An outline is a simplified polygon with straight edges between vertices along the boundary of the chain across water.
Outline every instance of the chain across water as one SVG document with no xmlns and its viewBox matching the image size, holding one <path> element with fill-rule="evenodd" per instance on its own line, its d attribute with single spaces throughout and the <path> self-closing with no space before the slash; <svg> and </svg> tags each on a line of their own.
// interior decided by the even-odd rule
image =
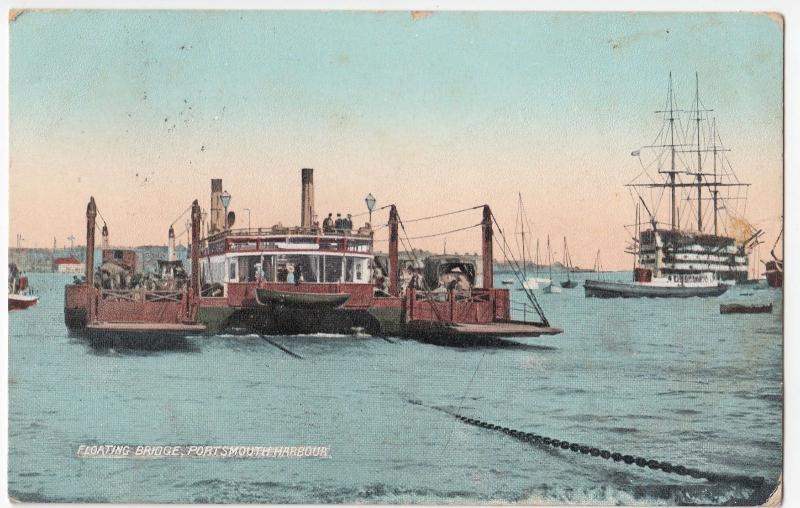
<svg viewBox="0 0 800 508">
<path fill-rule="evenodd" d="M 738 483 L 750 487 L 762 487 L 766 480 L 762 477 L 752 477 L 744 475 L 729 475 L 709 472 L 670 463 L 612 451 L 591 446 L 548 437 L 533 433 L 520 431 L 469 417 L 440 408 L 425 405 L 417 401 L 409 401 L 410 403 L 438 410 L 450 415 L 460 420 L 464 423 L 489 430 L 498 431 L 525 443 L 569 451 L 616 462 L 664 472 L 684 476 L 689 476 L 696 479 L 704 479 L 711 482 L 723 482 Z"/>
</svg>

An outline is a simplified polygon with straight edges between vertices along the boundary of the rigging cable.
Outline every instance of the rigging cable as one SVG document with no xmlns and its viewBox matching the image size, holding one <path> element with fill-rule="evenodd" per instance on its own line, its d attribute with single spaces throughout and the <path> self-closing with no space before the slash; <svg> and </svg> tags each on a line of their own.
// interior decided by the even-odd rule
<svg viewBox="0 0 800 508">
<path fill-rule="evenodd" d="M 523 288 L 528 299 L 542 320 L 542 324 L 545 326 L 549 326 L 549 322 L 544 314 L 543 310 L 539 304 L 535 296 L 530 289 L 526 288 L 522 279 L 519 264 L 514 257 L 511 247 L 506 238 L 504 233 L 497 220 L 493 212 L 491 215 L 492 219 L 498 230 L 499 235 L 504 239 L 502 244 L 497 240 L 496 240 L 506 260 L 512 263 L 513 272 Z"/>
<path fill-rule="evenodd" d="M 399 213 L 395 210 L 395 215 L 404 235 L 406 236 L 405 242 L 402 237 L 398 234 L 398 238 L 403 244 L 406 249 L 410 249 L 410 252 L 414 259 L 415 265 L 419 266 L 419 261 L 409 239 L 403 222 L 400 218 Z M 429 290 L 426 288 L 424 291 L 426 297 L 438 321 L 442 322 L 443 320 Z M 411 302 L 413 306 L 415 302 Z M 394 270 L 398 268 L 391 268 Z"/>
</svg>

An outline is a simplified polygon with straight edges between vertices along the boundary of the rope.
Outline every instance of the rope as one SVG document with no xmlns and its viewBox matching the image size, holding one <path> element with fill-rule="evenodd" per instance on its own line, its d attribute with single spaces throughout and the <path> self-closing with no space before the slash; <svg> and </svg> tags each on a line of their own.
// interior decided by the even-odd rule
<svg viewBox="0 0 800 508">
<path fill-rule="evenodd" d="M 98 208 L 95 204 L 95 209 L 97 213 L 103 221 L 105 225 L 108 222 L 101 213 L 99 207 Z"/>
<path fill-rule="evenodd" d="M 263 335 L 259 335 L 260 338 L 291 356 L 299 359 L 303 359 L 303 357 L 295 353 L 267 337 Z"/>
<path fill-rule="evenodd" d="M 478 205 L 472 207 L 454 211 L 419 218 L 411 219 L 404 222 L 410 223 L 433 219 L 456 214 L 477 209 L 482 207 L 485 205 Z"/>
<path fill-rule="evenodd" d="M 398 222 L 400 225 L 404 235 L 406 236 L 406 242 L 398 233 L 398 238 L 403 244 L 404 248 L 407 248 L 406 252 L 410 252 L 414 259 L 415 265 L 419 266 L 419 261 L 415 252 L 412 246 L 403 222 L 400 218 L 399 213 L 395 209 L 395 214 Z M 429 290 L 425 289 L 424 293 L 430 304 L 431 308 L 436 316 L 438 322 L 444 322 L 439 312 L 435 302 L 432 297 Z M 392 266 L 392 270 L 396 270 L 396 268 Z M 413 301 L 410 305 L 414 305 Z"/>
<path fill-rule="evenodd" d="M 413 240 L 430 238 L 434 237 L 443 236 L 454 233 L 471 229 L 482 225 L 482 223 L 478 223 L 473 225 L 442 232 L 426 235 L 411 237 L 406 237 L 407 240 Z M 388 239 L 375 240 L 377 241 L 384 242 L 388 242 Z"/>
<path fill-rule="evenodd" d="M 544 312 L 531 290 L 525 287 L 521 274 L 522 272 L 517 261 L 514 257 L 510 245 L 507 241 L 502 229 L 493 213 L 492 212 L 491 216 L 500 236 L 503 240 L 502 244 L 495 238 L 502 253 L 506 261 L 512 264 L 512 271 L 523 289 L 529 301 L 539 316 L 544 326 L 549 326 L 549 322 L 544 314 Z"/>
<path fill-rule="evenodd" d="M 660 461 L 618 452 L 614 452 L 596 447 L 552 438 L 529 432 L 523 432 L 480 420 L 466 417 L 457 412 L 452 412 L 442 408 L 427 405 L 415 400 L 407 401 L 412 404 L 440 411 L 462 421 L 466 424 L 501 432 L 522 442 L 542 447 L 550 447 L 614 461 L 618 463 L 622 462 L 628 465 L 635 465 L 641 468 L 647 468 L 681 476 L 690 476 L 696 479 L 704 479 L 711 482 L 722 482 L 737 483 L 756 488 L 764 486 L 766 478 L 743 475 L 734 475 L 715 473 L 673 464 L 666 461 Z"/>
<path fill-rule="evenodd" d="M 191 210 L 193 205 L 191 205 L 185 210 L 177 217 L 170 223 L 170 228 L 188 212 Z"/>
<path fill-rule="evenodd" d="M 370 214 L 370 211 L 366 211 L 368 212 L 364 212 L 357 214 L 351 214 L 351 218 L 355 218 L 368 215 Z M 386 205 L 384 206 L 376 209 L 372 211 L 373 214 L 379 211 L 381 211 L 390 207 L 392 205 Z"/>
</svg>

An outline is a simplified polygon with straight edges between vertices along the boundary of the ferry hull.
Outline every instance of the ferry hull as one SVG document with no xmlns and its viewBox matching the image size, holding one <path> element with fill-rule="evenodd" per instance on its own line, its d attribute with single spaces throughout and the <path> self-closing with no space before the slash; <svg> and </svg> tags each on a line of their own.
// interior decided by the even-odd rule
<svg viewBox="0 0 800 508">
<path fill-rule="evenodd" d="M 380 335 L 384 328 L 379 320 L 364 309 L 324 308 L 309 308 L 268 304 L 240 310 L 230 318 L 229 325 L 235 327 L 239 326 L 252 332 L 267 335 L 290 335 L 323 333 L 336 334 L 344 334 L 363 333 L 371 335 Z"/>
<path fill-rule="evenodd" d="M 481 324 L 453 323 L 425 320 L 416 320 L 406 323 L 403 337 L 436 345 L 454 347 L 493 347 L 520 346 L 524 344 L 509 340 L 516 338 L 532 338 L 544 335 L 558 335 L 562 330 L 539 323 L 533 323 L 514 321 L 499 321 Z"/>
<path fill-rule="evenodd" d="M 702 297 L 718 297 L 727 291 L 728 286 L 723 284 L 704 287 L 668 287 L 618 282 L 611 282 L 592 280 L 588 280 L 584 282 L 585 297 L 608 298 L 679 298 Z"/>
</svg>

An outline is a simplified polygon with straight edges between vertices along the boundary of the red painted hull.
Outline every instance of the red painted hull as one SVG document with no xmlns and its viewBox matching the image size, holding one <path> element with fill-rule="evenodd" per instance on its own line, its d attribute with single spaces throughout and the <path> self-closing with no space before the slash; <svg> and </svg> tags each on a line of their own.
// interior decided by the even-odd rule
<svg viewBox="0 0 800 508">
<path fill-rule="evenodd" d="M 783 284 L 783 262 L 779 261 L 770 261 L 765 264 L 766 270 L 765 274 L 767 279 L 768 285 L 773 288 L 782 288 Z"/>
<path fill-rule="evenodd" d="M 38 302 L 38 297 L 34 296 L 30 296 L 10 294 L 8 298 L 8 307 L 9 311 L 14 310 L 21 310 L 26 309 L 34 305 Z"/>
</svg>

